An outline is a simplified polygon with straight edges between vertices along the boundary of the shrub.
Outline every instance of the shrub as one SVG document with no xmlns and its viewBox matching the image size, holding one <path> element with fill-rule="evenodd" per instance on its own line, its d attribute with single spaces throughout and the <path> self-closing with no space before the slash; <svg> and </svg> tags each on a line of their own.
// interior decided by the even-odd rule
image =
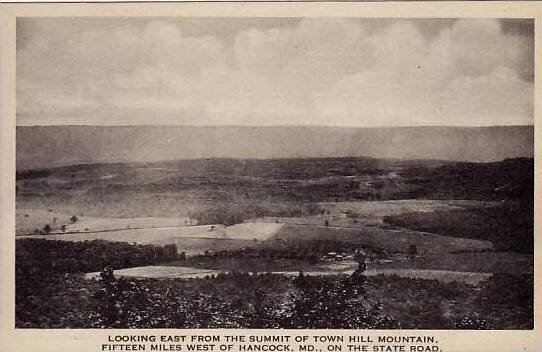
<svg viewBox="0 0 542 352">
<path fill-rule="evenodd" d="M 490 329 L 488 322 L 480 317 L 477 313 L 472 313 L 471 315 L 463 317 L 455 323 L 455 329 L 476 330 L 485 330 Z"/>
</svg>

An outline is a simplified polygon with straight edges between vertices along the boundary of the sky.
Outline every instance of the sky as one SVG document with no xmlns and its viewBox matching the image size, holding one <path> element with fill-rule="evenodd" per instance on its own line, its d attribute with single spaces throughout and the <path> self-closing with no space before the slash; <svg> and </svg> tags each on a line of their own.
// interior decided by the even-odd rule
<svg viewBox="0 0 542 352">
<path fill-rule="evenodd" d="M 534 107 L 533 66 L 533 20 L 465 19 L 400 19 L 318 18 L 18 18 L 17 23 L 17 125 L 232 125 L 255 126 L 284 125 L 312 125 L 358 127 L 403 126 L 476 126 L 533 124 Z"/>
</svg>

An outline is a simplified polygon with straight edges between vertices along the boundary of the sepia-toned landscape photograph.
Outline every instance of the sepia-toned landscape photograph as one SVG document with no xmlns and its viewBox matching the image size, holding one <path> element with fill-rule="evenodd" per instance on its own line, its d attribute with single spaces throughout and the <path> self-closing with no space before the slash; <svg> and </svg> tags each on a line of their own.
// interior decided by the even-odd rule
<svg viewBox="0 0 542 352">
<path fill-rule="evenodd" d="M 16 135 L 15 328 L 139 328 L 401 329 L 526 330 L 534 328 L 534 19 L 239 17 L 18 17 L 16 24 Z"/>
</svg>

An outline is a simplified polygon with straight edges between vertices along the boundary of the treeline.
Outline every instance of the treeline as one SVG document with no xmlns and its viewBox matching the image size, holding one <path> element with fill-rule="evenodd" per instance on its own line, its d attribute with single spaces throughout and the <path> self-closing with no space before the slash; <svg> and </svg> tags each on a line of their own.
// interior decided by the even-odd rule
<svg viewBox="0 0 542 352">
<path fill-rule="evenodd" d="M 244 160 L 217 159 L 151 164 L 88 165 L 37 171 L 20 172 L 17 181 L 17 196 L 31 199 L 56 198 L 62 203 L 68 200 L 74 204 L 84 203 L 84 210 L 105 196 L 112 201 L 124 201 L 134 199 L 128 214 L 170 214 L 175 207 L 157 203 L 150 207 L 147 202 L 153 202 L 151 194 L 178 193 L 180 198 L 193 197 L 201 202 L 202 208 L 209 207 L 191 214 L 202 223 L 216 223 L 229 224 L 260 216 L 295 216 L 316 214 L 318 210 L 314 203 L 368 200 L 432 199 L 517 200 L 532 204 L 534 181 L 534 162 L 532 158 L 518 158 L 488 163 L 463 163 L 381 160 L 357 158 L 331 158 L 330 159 Z M 74 189 L 85 192 L 85 200 L 75 199 L 72 194 Z M 151 178 L 145 170 L 150 167 L 156 167 Z M 115 174 L 114 179 L 99 179 L 106 174 Z M 144 197 L 145 210 L 140 208 L 142 201 L 133 196 Z M 53 182 L 52 178 L 61 179 L 67 182 Z"/>
<path fill-rule="evenodd" d="M 199 224 L 222 224 L 228 226 L 244 222 L 249 219 L 267 216 L 274 217 L 284 217 L 307 216 L 322 213 L 322 209 L 316 204 L 311 203 L 283 202 L 267 202 L 260 200 L 239 199 L 230 203 L 217 203 L 202 210 L 190 213 L 190 217 L 196 219 Z"/>
<path fill-rule="evenodd" d="M 390 161 L 378 163 L 345 158 L 341 159 L 297 161 L 299 165 L 290 162 L 280 163 L 273 161 L 265 162 L 278 168 L 254 177 L 250 171 L 241 166 L 226 170 L 221 174 L 211 169 L 207 170 L 210 174 L 203 174 L 193 179 L 180 177 L 170 185 L 174 188 L 187 189 L 203 188 L 221 190 L 210 194 L 214 201 L 236 201 L 235 194 L 241 199 L 260 200 L 270 198 L 286 202 L 316 203 L 326 201 L 386 200 L 424 198 L 433 199 L 513 200 L 518 200 L 526 204 L 532 202 L 534 185 L 534 158 L 518 158 L 486 163 L 463 162 L 457 163 L 425 163 L 413 161 L 394 164 Z M 259 216 L 296 216 L 296 211 L 290 215 L 275 215 L 267 209 Z M 259 213 L 256 206 L 252 212 L 249 207 L 241 211 L 255 216 Z M 210 163 L 209 167 L 218 166 Z"/>
<path fill-rule="evenodd" d="M 265 260 L 281 258 L 286 259 L 301 259 L 310 261 L 318 259 L 324 255 L 333 252 L 341 254 L 353 254 L 356 249 L 361 249 L 351 242 L 335 239 L 295 240 L 275 239 L 274 241 L 268 240 L 257 246 L 234 249 L 221 250 L 204 255 L 194 256 L 193 259 L 204 258 L 255 258 Z M 369 248 L 364 246 L 364 250 L 370 251 L 370 254 L 381 258 L 387 257 L 387 253 L 379 248 Z"/>
<path fill-rule="evenodd" d="M 387 224 L 408 229 L 455 237 L 460 237 L 492 241 L 497 250 L 525 253 L 533 253 L 534 237 L 534 206 L 530 204 L 509 201 L 497 206 L 447 211 L 437 211 L 429 213 L 410 213 L 394 216 L 386 216 L 383 220 Z"/>
<path fill-rule="evenodd" d="M 100 271 L 107 266 L 115 269 L 147 265 L 170 261 L 177 259 L 177 247 L 173 244 L 162 247 L 150 245 L 134 244 L 97 240 L 76 242 L 47 240 L 43 239 L 21 239 L 16 241 L 16 271 L 21 273 L 36 272 L 54 272 L 67 273 Z"/>
<path fill-rule="evenodd" d="M 73 318 L 74 311 L 80 313 L 80 309 L 90 310 L 83 315 L 91 317 L 95 309 L 85 306 L 89 298 L 82 298 L 82 294 L 89 293 L 80 273 L 102 271 L 105 266 L 116 269 L 155 264 L 175 260 L 177 256 L 177 249 L 175 245 L 170 245 L 162 247 L 96 240 L 79 242 L 55 241 L 40 239 L 21 239 L 16 241 L 16 259 L 15 272 L 17 321 L 29 321 L 40 322 L 34 327 L 52 327 L 52 321 L 58 320 L 57 324 L 61 325 Z M 75 306 L 69 308 L 70 303 Z"/>
<path fill-rule="evenodd" d="M 327 259 L 334 260 L 352 259 L 355 251 L 361 249 L 366 253 L 366 258 L 377 259 L 387 258 L 389 254 L 382 249 L 357 246 L 351 243 L 338 240 L 308 240 L 310 241 L 283 242 L 273 241 L 269 243 L 263 243 L 254 247 L 246 247 L 238 249 L 223 250 L 204 254 L 187 257 L 182 256 L 172 264 L 205 269 L 232 271 L 260 272 L 275 271 L 293 271 L 313 269 L 315 264 L 321 263 L 326 255 L 331 252 L 336 253 Z"/>
<path fill-rule="evenodd" d="M 184 266 L 206 269 L 212 269 L 228 271 L 257 272 L 280 271 L 295 271 L 304 268 L 309 268 L 320 261 L 321 255 L 318 253 L 313 253 L 301 247 L 297 252 L 294 248 L 290 248 L 286 251 L 279 249 L 266 247 L 268 248 L 247 248 L 235 250 L 225 250 L 212 253 L 208 255 L 200 255 L 183 258 L 175 263 Z"/>
<path fill-rule="evenodd" d="M 399 174 L 418 188 L 418 197 L 434 199 L 462 199 L 485 200 L 517 200 L 525 204 L 532 204 L 534 193 L 534 158 L 513 158 L 498 162 L 484 163 L 453 163 L 434 168 L 419 167 L 402 170 Z"/>
</svg>

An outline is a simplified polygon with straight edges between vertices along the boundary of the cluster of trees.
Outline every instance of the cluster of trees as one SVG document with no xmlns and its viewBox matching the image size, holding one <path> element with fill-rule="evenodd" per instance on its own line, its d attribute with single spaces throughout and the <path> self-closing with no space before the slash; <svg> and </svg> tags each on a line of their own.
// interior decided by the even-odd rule
<svg viewBox="0 0 542 352">
<path fill-rule="evenodd" d="M 385 304 L 381 306 L 383 313 L 393 317 L 401 329 L 495 329 L 499 330 L 524 329 L 532 329 L 534 325 L 533 320 L 533 307 L 534 301 L 533 274 L 494 274 L 489 279 L 475 286 L 460 282 L 454 282 L 448 283 L 435 280 L 379 276 L 368 277 L 369 301 L 373 305 L 378 303 L 378 299 L 383 299 Z"/>
<path fill-rule="evenodd" d="M 309 241 L 306 246 L 292 244 L 292 246 L 287 248 L 278 248 L 270 246 L 255 248 L 246 247 L 241 249 L 225 250 L 218 251 L 213 253 L 212 256 L 218 258 L 257 258 L 263 260 L 283 258 L 286 259 L 305 259 L 309 261 L 316 261 L 321 255 L 327 253 L 326 248 L 337 248 L 340 246 L 311 246 Z"/>
<path fill-rule="evenodd" d="M 42 229 L 36 229 L 34 230 L 34 234 L 38 235 L 50 235 L 53 230 L 53 229 L 50 224 L 45 224 Z M 72 225 L 78 221 L 78 217 L 74 214 L 69 220 Z M 63 232 L 65 232 L 67 228 L 67 224 L 62 224 L 58 229 Z M 55 218 L 55 223 L 57 219 L 58 218 Z"/>
<path fill-rule="evenodd" d="M 533 274 L 521 274 L 517 275 L 505 274 L 494 274 L 493 277 L 484 283 L 481 290 L 482 293 L 473 300 L 473 304 L 479 311 L 478 319 L 471 319 L 477 322 L 484 319 L 485 327 L 496 329 L 534 329 L 534 278 Z M 491 322 L 487 322 L 488 317 L 491 317 Z"/>
<path fill-rule="evenodd" d="M 244 222 L 246 220 L 255 218 L 268 216 L 273 217 L 292 217 L 304 215 L 312 215 L 319 214 L 323 211 L 317 204 L 311 203 L 284 202 L 276 203 L 266 203 L 266 202 L 244 199 L 240 199 L 236 201 L 228 203 L 217 203 L 200 211 L 190 212 L 190 217 L 196 219 L 199 224 L 222 224 L 228 226 Z"/>
<path fill-rule="evenodd" d="M 115 269 L 147 265 L 170 261 L 177 259 L 177 246 L 173 244 L 162 247 L 150 245 L 134 244 L 98 240 L 77 242 L 59 241 L 54 241 L 42 239 L 19 239 L 16 243 L 16 271 L 22 274 L 30 272 L 52 272 L 69 273 L 101 271 L 106 265 Z"/>
<path fill-rule="evenodd" d="M 273 291 L 281 291 L 284 287 L 284 280 L 271 274 L 253 275 L 240 273 L 222 274 L 217 277 L 198 280 L 165 282 L 157 280 L 132 280 L 114 277 L 109 269 L 104 269 L 92 299 L 100 303 L 97 307 L 97 319 L 93 323 L 96 327 L 105 328 L 223 328 L 262 327 L 261 313 L 269 308 L 264 306 L 276 304 L 269 297 Z"/>
<path fill-rule="evenodd" d="M 265 169 L 273 166 L 277 168 L 263 173 L 257 177 L 253 177 L 254 173 L 260 174 L 253 170 L 247 170 L 245 165 L 233 169 L 232 173 L 220 174 L 225 180 L 217 181 L 215 176 L 203 182 L 209 187 L 223 190 L 216 200 L 224 198 L 232 201 L 232 195 L 243 194 L 248 199 L 260 199 L 268 197 L 285 201 L 307 202 L 363 200 L 386 200 L 412 198 L 499 200 L 508 199 L 532 201 L 534 182 L 534 160 L 530 158 L 518 158 L 489 163 L 446 163 L 435 168 L 429 164 L 409 162 L 392 166 L 391 162 L 376 163 L 356 158 L 346 158 L 341 160 L 325 159 L 311 161 L 295 160 L 299 164 L 294 167 L 292 162 L 283 163 L 274 161 L 267 162 L 261 167 Z M 240 178 L 233 176 L 238 173 L 245 176 L 245 172 L 252 177 Z M 395 177 L 387 177 L 390 172 L 399 169 Z M 319 163 L 322 168 L 315 168 Z M 377 179 L 376 175 L 385 176 Z"/>
<path fill-rule="evenodd" d="M 286 313 L 287 328 L 350 329 L 390 329 L 398 327 L 396 321 L 389 316 L 384 314 L 380 310 L 380 303 L 370 307 L 366 301 L 368 294 L 366 287 L 366 279 L 364 273 L 364 264 L 360 263 L 358 269 L 351 275 L 345 275 L 338 278 L 331 278 L 323 276 L 309 277 L 301 273 L 294 281 L 294 285 L 298 290 L 292 295 L 290 311 Z"/>
<path fill-rule="evenodd" d="M 383 200 L 425 198 L 432 199 L 466 199 L 489 200 L 517 199 L 526 200 L 532 199 L 534 183 L 534 162 L 532 158 L 518 158 L 490 163 L 444 163 L 436 167 L 427 163 L 406 162 L 398 165 L 384 162 L 380 164 L 354 158 L 339 160 L 325 159 L 314 161 L 295 160 L 300 164 L 294 168 L 289 162 L 275 165 L 276 161 L 267 161 L 261 168 L 278 167 L 263 173 L 247 169 L 245 165 L 226 170 L 224 174 L 219 174 L 206 178 L 199 177 L 197 186 L 186 179 L 178 181 L 185 187 L 215 189 L 221 191 L 211 194 L 214 201 L 236 202 L 235 196 L 239 195 L 248 200 L 258 200 L 269 198 L 286 202 L 313 203 L 326 201 L 373 200 Z M 388 176 L 393 171 L 397 171 L 393 177 Z M 319 163 L 322 168 L 315 168 Z"/>
<path fill-rule="evenodd" d="M 159 285 L 150 285 L 146 282 L 114 278 L 111 269 L 106 268 L 102 273 L 93 298 L 99 302 L 97 314 L 98 320 L 94 322 L 98 327 L 127 328 L 151 328 L 155 327 L 186 328 L 234 327 L 241 328 L 391 328 L 397 326 L 391 318 L 382 314 L 377 307 L 367 307 L 366 302 L 365 278 L 362 271 L 336 278 L 308 277 L 302 274 L 294 280 L 271 274 L 252 274 L 235 272 L 230 274 L 221 274 L 216 277 L 205 280 L 210 286 L 200 285 L 196 291 L 187 284 L 182 291 L 177 284 L 168 291 Z M 287 296 L 279 294 L 287 287 L 291 288 Z M 222 288 L 222 294 L 218 293 L 217 287 Z"/>
<path fill-rule="evenodd" d="M 30 324 L 37 327 L 68 326 L 84 326 L 86 320 L 95 318 L 96 309 L 87 305 L 90 299 L 88 286 L 82 277 L 82 273 L 100 271 L 106 266 L 115 269 L 161 263 L 177 259 L 177 249 L 175 245 L 170 245 L 163 247 L 96 240 L 79 242 L 52 241 L 41 239 L 18 239 L 16 243 L 16 304 L 17 318 L 23 325 Z M 68 302 L 73 302 L 72 308 L 67 306 Z"/>
<path fill-rule="evenodd" d="M 399 174 L 410 183 L 419 187 L 418 197 L 434 199 L 464 199 L 487 200 L 518 200 L 525 203 L 532 203 L 534 186 L 534 158 L 515 158 L 491 163 L 477 163 L 465 162 L 448 164 L 435 168 L 420 167 L 403 169 Z"/>
<path fill-rule="evenodd" d="M 354 253 L 354 249 L 351 243 L 335 240 L 315 240 L 311 241 L 288 242 L 283 245 L 279 243 L 273 243 L 256 247 L 246 247 L 238 249 L 222 250 L 205 255 L 201 255 L 184 258 L 181 263 L 184 266 L 189 266 L 210 269 L 253 271 L 281 271 L 285 270 L 290 271 L 297 270 L 319 263 L 323 256 L 331 252 L 339 253 L 344 255 Z M 384 257 L 386 254 L 371 248 L 369 256 Z"/>
<path fill-rule="evenodd" d="M 534 209 L 532 205 L 528 206 L 512 201 L 507 201 L 498 206 L 493 206 L 485 208 L 478 208 L 447 211 L 437 211 L 429 213 L 408 213 L 395 216 L 387 216 L 383 219 L 385 223 L 394 226 L 449 236 L 487 240 L 491 241 L 498 250 L 526 253 L 533 253 L 534 237 Z"/>
</svg>

